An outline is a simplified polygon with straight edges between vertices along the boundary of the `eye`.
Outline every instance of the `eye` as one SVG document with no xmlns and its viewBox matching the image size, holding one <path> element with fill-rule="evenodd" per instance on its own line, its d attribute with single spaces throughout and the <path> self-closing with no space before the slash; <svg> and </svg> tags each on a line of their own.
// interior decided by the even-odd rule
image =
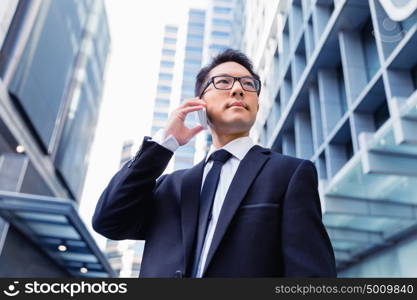
<svg viewBox="0 0 417 300">
<path fill-rule="evenodd" d="M 255 82 L 253 80 L 249 79 L 243 79 L 243 84 L 246 86 L 254 88 L 255 86 Z"/>
<path fill-rule="evenodd" d="M 218 84 L 230 84 L 232 81 L 232 79 L 227 77 L 218 77 L 220 78 L 216 78 L 215 83 Z"/>
</svg>

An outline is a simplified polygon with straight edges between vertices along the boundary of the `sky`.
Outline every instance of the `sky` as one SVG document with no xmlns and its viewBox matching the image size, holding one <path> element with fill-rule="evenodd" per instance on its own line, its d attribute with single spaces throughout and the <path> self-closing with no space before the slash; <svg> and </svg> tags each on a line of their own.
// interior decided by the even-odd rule
<svg viewBox="0 0 417 300">
<path fill-rule="evenodd" d="M 105 188 L 113 175 L 118 171 L 123 141 L 132 140 L 139 145 L 144 136 L 150 134 L 155 94 L 162 42 L 163 26 L 167 23 L 178 23 L 184 21 L 189 7 L 202 8 L 207 4 L 207 0 L 155 0 L 149 1 L 127 0 L 105 0 L 109 23 L 111 39 L 111 51 L 106 70 L 102 103 L 100 109 L 97 127 L 89 159 L 89 165 L 79 210 L 81 217 L 100 247 L 104 249 L 105 239 L 94 232 L 91 226 L 91 219 L 97 202 L 101 193 Z"/>
</svg>

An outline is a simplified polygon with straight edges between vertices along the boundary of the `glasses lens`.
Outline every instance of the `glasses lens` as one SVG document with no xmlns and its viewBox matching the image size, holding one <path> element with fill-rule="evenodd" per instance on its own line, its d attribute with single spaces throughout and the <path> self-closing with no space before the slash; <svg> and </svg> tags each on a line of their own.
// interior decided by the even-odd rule
<svg viewBox="0 0 417 300">
<path fill-rule="evenodd" d="M 258 83 L 255 79 L 251 78 L 241 78 L 240 80 L 243 88 L 248 91 L 253 91 L 253 92 L 257 91 L 258 87 Z"/>
<path fill-rule="evenodd" d="M 225 76 L 218 76 L 213 79 L 214 86 L 218 89 L 230 89 L 232 86 L 234 81 L 233 77 Z"/>
</svg>

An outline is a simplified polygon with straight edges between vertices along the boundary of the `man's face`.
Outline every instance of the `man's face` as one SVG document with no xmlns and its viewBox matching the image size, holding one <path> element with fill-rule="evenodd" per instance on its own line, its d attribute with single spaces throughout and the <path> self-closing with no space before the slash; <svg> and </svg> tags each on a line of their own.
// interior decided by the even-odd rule
<svg viewBox="0 0 417 300">
<path fill-rule="evenodd" d="M 239 81 L 236 80 L 230 90 L 222 90 L 216 89 L 212 82 L 206 89 L 202 99 L 206 101 L 207 105 L 206 109 L 208 118 L 211 123 L 211 127 L 217 132 L 225 134 L 234 134 L 248 132 L 254 123 L 259 109 L 258 96 L 256 92 L 247 91 L 243 89 Z M 212 69 L 208 74 L 207 81 L 214 76 L 223 75 L 227 75 L 235 77 L 252 76 L 246 68 L 235 62 L 225 62 Z"/>
</svg>

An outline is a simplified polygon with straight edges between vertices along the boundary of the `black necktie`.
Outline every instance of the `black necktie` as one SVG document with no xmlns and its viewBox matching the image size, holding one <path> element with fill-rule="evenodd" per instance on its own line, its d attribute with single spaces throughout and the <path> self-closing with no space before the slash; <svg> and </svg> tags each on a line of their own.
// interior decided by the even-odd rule
<svg viewBox="0 0 417 300">
<path fill-rule="evenodd" d="M 191 277 L 196 277 L 203 247 L 208 226 L 211 219 L 211 214 L 214 198 L 216 193 L 217 187 L 219 181 L 221 169 L 223 165 L 232 155 L 227 151 L 222 149 L 215 152 L 210 156 L 209 160 L 213 160 L 213 164 L 205 179 L 203 187 L 201 192 L 200 201 L 198 223 L 198 229 L 194 260 L 192 267 Z"/>
</svg>

